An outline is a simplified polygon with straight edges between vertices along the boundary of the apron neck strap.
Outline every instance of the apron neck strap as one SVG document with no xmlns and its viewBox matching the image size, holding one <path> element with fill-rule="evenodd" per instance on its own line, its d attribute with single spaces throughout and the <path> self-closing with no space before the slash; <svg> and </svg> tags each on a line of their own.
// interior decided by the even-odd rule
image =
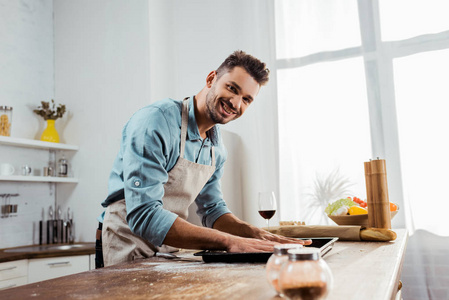
<svg viewBox="0 0 449 300">
<path fill-rule="evenodd" d="M 184 158 L 184 153 L 185 145 L 187 134 L 188 125 L 189 105 L 189 97 L 186 97 L 183 101 L 182 111 L 182 115 L 181 134 L 180 155 L 180 157 Z"/>
</svg>

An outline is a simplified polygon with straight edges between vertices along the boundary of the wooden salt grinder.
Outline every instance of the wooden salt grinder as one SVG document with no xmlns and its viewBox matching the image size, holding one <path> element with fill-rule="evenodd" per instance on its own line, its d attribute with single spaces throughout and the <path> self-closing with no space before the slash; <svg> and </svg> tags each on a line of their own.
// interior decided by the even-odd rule
<svg viewBox="0 0 449 300">
<path fill-rule="evenodd" d="M 388 193 L 386 170 L 386 164 L 384 159 L 377 159 L 369 162 L 365 162 L 365 174 L 367 194 L 368 218 L 369 227 L 374 228 L 378 228 L 391 229 L 391 217 Z"/>
<path fill-rule="evenodd" d="M 366 188 L 367 196 L 368 216 L 368 224 L 370 228 L 373 228 L 374 224 L 374 215 L 371 213 L 370 215 L 370 206 L 372 206 L 373 200 L 373 196 L 371 182 L 372 173 L 371 166 L 371 160 L 368 162 L 364 162 L 365 176 Z"/>
</svg>

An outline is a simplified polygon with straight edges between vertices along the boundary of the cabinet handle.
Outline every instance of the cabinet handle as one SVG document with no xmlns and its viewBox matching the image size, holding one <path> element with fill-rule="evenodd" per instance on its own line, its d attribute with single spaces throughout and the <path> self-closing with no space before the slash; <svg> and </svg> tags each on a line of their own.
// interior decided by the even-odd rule
<svg viewBox="0 0 449 300">
<path fill-rule="evenodd" d="M 61 265 L 65 265 L 70 264 L 70 261 L 65 261 L 63 262 L 59 262 L 49 263 L 46 265 L 52 266 Z"/>
<path fill-rule="evenodd" d="M 11 266 L 13 267 L 3 268 L 5 269 L 0 269 L 0 271 L 5 271 L 12 270 L 17 268 L 17 266 Z"/>
<path fill-rule="evenodd" d="M 0 287 L 0 290 L 2 290 L 10 288 L 17 286 L 17 284 L 12 284 L 2 287 Z"/>
</svg>

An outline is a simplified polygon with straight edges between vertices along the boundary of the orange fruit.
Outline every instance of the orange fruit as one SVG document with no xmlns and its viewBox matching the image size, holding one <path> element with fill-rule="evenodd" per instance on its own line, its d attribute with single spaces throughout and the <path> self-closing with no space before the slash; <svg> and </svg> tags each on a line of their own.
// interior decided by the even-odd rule
<svg viewBox="0 0 449 300">
<path fill-rule="evenodd" d="M 397 211 L 398 207 L 395 203 L 391 202 L 390 203 L 390 211 Z"/>
</svg>

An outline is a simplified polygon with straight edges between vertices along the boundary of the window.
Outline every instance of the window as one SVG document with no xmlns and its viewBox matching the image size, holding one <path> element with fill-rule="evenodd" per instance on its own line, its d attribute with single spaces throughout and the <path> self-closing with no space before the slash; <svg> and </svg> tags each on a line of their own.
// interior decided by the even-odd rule
<svg viewBox="0 0 449 300">
<path fill-rule="evenodd" d="M 301 68 L 278 70 L 278 81 L 279 99 L 284 99 L 279 104 L 279 113 L 284 121 L 280 122 L 279 141 L 283 159 L 281 161 L 280 187 L 282 199 L 294 199 L 296 211 L 290 206 L 281 206 L 281 216 L 286 220 L 293 220 L 298 219 L 313 223 L 320 222 L 321 213 L 313 216 L 307 213 L 308 207 L 308 196 L 317 176 L 325 176 L 338 168 L 341 174 L 345 174 L 356 184 L 353 191 L 359 195 L 365 193 L 363 161 L 367 161 L 370 157 L 370 143 L 368 113 L 363 64 L 362 58 L 353 58 L 335 62 L 315 64 Z M 343 77 L 342 70 L 346 70 Z"/>
<path fill-rule="evenodd" d="M 334 1 L 320 0 L 310 1 L 285 0 L 276 2 L 276 25 L 277 45 L 276 49 L 278 59 L 300 57 L 318 52 L 336 50 L 358 46 L 360 45 L 360 35 L 357 14 L 357 5 L 355 1 Z"/>
<path fill-rule="evenodd" d="M 449 9 L 449 4 L 447 0 L 399 0 L 389 1 L 381 0 L 379 6 L 382 37 L 383 41 L 391 41 L 407 39 L 426 34 L 433 34 L 449 30 L 449 18 L 447 17 Z"/>
<path fill-rule="evenodd" d="M 449 203 L 444 200 L 446 193 L 442 190 L 449 183 L 449 161 L 447 157 L 449 153 L 449 143 L 447 138 L 449 126 L 447 103 L 449 99 L 449 91 L 447 87 L 447 78 L 449 78 L 449 50 L 439 50 L 441 51 L 427 52 L 394 60 L 396 97 L 399 130 L 400 152 L 405 190 L 404 196 L 410 208 L 410 223 L 416 228 L 424 229 L 440 235 L 449 235 L 449 226 L 444 226 L 432 220 L 444 220 L 449 210 Z"/>
<path fill-rule="evenodd" d="M 444 183 L 449 183 L 448 164 L 444 154 L 449 153 L 446 130 L 449 126 L 445 107 L 449 94 L 446 83 L 449 71 L 449 19 L 446 15 L 449 10 L 449 2 L 445 0 L 412 1 L 326 1 L 308 0 L 290 1 L 275 1 L 277 72 L 280 142 L 280 220 L 299 220 L 318 225 L 327 221 L 323 216 L 307 214 L 308 194 L 317 175 L 329 173 L 337 168 L 354 182 L 353 193 L 362 198 L 366 197 L 363 169 L 363 162 L 379 156 L 386 159 L 390 201 L 397 202 L 402 209 L 393 221 L 393 226 L 402 227 L 407 226 L 411 233 L 417 229 L 426 229 L 439 234 L 449 234 L 449 224 L 432 222 L 436 218 L 443 220 L 449 205 L 445 201 Z"/>
</svg>

